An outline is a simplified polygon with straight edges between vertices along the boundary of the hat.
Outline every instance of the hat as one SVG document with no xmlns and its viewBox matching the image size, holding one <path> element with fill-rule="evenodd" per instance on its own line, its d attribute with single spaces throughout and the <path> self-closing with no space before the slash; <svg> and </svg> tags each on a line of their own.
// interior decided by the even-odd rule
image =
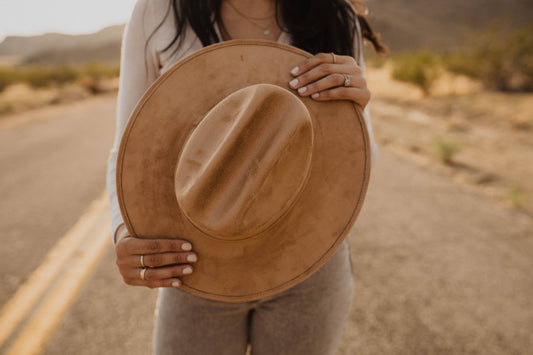
<svg viewBox="0 0 533 355">
<path fill-rule="evenodd" d="M 288 85 L 291 69 L 311 54 L 291 46 L 269 41 L 235 40 L 208 46 L 179 61 L 160 77 L 146 92 L 131 115 L 120 144 L 117 166 L 117 192 L 122 215 L 130 234 L 140 238 L 176 238 L 190 241 L 199 257 L 193 274 L 181 277 L 183 290 L 208 299 L 233 302 L 251 301 L 278 293 L 306 279 L 332 256 L 346 237 L 360 210 L 366 193 L 370 172 L 369 136 L 359 107 L 350 101 L 319 102 L 296 94 Z"/>
</svg>

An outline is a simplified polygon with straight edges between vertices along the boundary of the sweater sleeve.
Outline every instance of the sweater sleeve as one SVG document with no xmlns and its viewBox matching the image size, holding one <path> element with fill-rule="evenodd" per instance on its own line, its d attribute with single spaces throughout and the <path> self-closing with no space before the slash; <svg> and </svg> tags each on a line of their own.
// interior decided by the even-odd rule
<svg viewBox="0 0 533 355">
<path fill-rule="evenodd" d="M 110 206 L 112 233 L 113 238 L 118 227 L 123 221 L 118 202 L 116 186 L 116 167 L 118 151 L 122 135 L 130 116 L 138 102 L 148 88 L 158 77 L 159 68 L 155 51 L 150 50 L 147 40 L 154 26 L 150 26 L 151 20 L 148 7 L 148 0 L 138 0 L 124 31 L 121 54 L 121 69 L 116 116 L 116 130 L 114 143 L 109 153 L 107 167 L 107 190 Z"/>
<path fill-rule="evenodd" d="M 363 114 L 369 137 L 370 141 L 371 155 L 371 167 L 374 168 L 376 163 L 379 156 L 379 148 L 375 141 L 372 126 L 369 108 L 368 104 L 363 111 Z M 354 49 L 354 53 L 358 56 L 357 60 L 362 70 L 364 76 L 366 76 L 366 68 L 364 55 L 363 44 L 363 40 L 361 27 L 359 21 L 356 21 L 357 34 L 355 40 Z"/>
</svg>

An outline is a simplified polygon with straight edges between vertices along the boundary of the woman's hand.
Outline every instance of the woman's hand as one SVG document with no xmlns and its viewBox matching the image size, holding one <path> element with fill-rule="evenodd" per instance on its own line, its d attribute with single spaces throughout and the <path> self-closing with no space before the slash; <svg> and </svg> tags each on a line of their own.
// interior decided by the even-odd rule
<svg viewBox="0 0 533 355">
<path fill-rule="evenodd" d="M 354 58 L 350 56 L 346 56 L 336 55 L 332 53 L 320 53 L 303 61 L 291 70 L 291 74 L 295 77 L 289 84 L 293 89 L 297 89 L 298 93 L 302 96 L 310 96 L 315 100 L 319 101 L 338 100 L 351 100 L 364 108 L 369 101 L 371 96 L 361 69 L 357 64 Z"/>
<path fill-rule="evenodd" d="M 191 274 L 193 270 L 191 263 L 197 262 L 197 255 L 191 251 L 193 246 L 188 242 L 184 240 L 168 239 L 143 239 L 132 237 L 128 232 L 125 226 L 121 225 L 117 231 L 117 241 L 115 246 L 116 258 L 116 263 L 123 278 L 125 283 L 129 285 L 140 286 L 145 286 L 150 288 L 163 287 L 178 287 L 181 285 L 180 276 Z"/>
</svg>

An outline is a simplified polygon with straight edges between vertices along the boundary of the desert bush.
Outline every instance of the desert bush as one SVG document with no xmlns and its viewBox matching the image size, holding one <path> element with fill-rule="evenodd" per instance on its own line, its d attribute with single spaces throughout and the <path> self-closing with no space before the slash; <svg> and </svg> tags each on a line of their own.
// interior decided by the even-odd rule
<svg viewBox="0 0 533 355">
<path fill-rule="evenodd" d="M 460 150 L 460 146 L 457 142 L 449 141 L 441 139 L 437 139 L 433 144 L 433 150 L 434 154 L 439 161 L 445 164 L 452 164 L 455 156 Z"/>
<path fill-rule="evenodd" d="M 8 86 L 14 83 L 25 83 L 34 88 L 39 88 L 51 86 L 62 86 L 69 83 L 79 81 L 81 85 L 87 88 L 94 93 L 99 92 L 100 83 L 102 79 L 117 77 L 119 74 L 119 66 L 108 65 L 96 62 L 91 62 L 82 66 L 76 67 L 65 65 L 50 67 L 20 67 L 0 69 L 0 93 Z"/>
<path fill-rule="evenodd" d="M 519 207 L 523 206 L 524 204 L 528 199 L 528 197 L 526 193 L 520 188 L 516 186 L 512 186 L 508 189 L 507 193 L 506 198 L 513 206 L 518 208 Z"/>
<path fill-rule="evenodd" d="M 80 68 L 80 73 L 81 77 L 79 83 L 93 94 L 98 94 L 105 91 L 105 85 L 103 85 L 103 79 L 112 78 L 119 76 L 119 66 L 112 66 L 96 62 L 87 63 L 87 64 Z"/>
<path fill-rule="evenodd" d="M 424 93 L 426 95 L 430 94 L 431 87 L 435 80 L 438 78 L 440 69 L 439 66 L 439 56 L 427 50 L 423 50 L 411 53 L 407 53 L 397 56 L 393 59 L 393 64 L 392 79 L 406 82 L 417 85 Z"/>
<path fill-rule="evenodd" d="M 486 29 L 471 34 L 465 48 L 454 53 L 444 56 L 443 61 L 446 68 L 453 72 L 466 75 L 473 78 L 481 80 L 487 88 L 503 91 L 533 91 L 533 25 L 524 26 L 513 31 L 508 31 L 499 23 L 494 23 Z"/>
<path fill-rule="evenodd" d="M 6 68 L 0 68 L 0 91 L 1 93 L 4 89 L 15 81 L 13 70 Z"/>
<path fill-rule="evenodd" d="M 104 78 L 111 78 L 119 76 L 119 66 L 112 66 L 97 62 L 91 62 L 86 64 L 80 68 L 80 72 L 82 75 L 90 77 L 95 79 Z"/>
<path fill-rule="evenodd" d="M 45 87 L 53 85 L 62 85 L 76 80 L 79 75 L 77 69 L 64 65 L 56 67 L 21 69 L 20 75 L 20 80 L 35 88 Z"/>
<path fill-rule="evenodd" d="M 10 113 L 13 111 L 15 107 L 13 103 L 9 101 L 5 102 L 0 102 L 0 115 L 2 115 Z"/>
</svg>

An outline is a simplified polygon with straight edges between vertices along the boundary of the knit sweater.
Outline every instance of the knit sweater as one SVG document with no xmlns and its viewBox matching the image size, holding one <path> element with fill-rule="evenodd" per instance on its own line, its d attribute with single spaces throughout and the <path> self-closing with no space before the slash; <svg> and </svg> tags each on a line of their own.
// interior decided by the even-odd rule
<svg viewBox="0 0 533 355">
<path fill-rule="evenodd" d="M 183 58 L 202 48 L 202 43 L 190 27 L 186 30 L 180 46 L 176 49 L 177 43 L 168 50 L 164 50 L 176 35 L 176 24 L 171 12 L 167 14 L 169 6 L 169 0 L 138 0 L 125 29 L 122 45 L 120 86 L 118 96 L 115 140 L 108 157 L 107 176 L 107 190 L 110 203 L 112 235 L 123 221 L 118 202 L 116 186 L 116 163 L 121 138 L 130 116 L 141 97 L 154 81 L 174 64 Z M 370 138 L 372 162 L 374 166 L 378 153 L 378 149 L 373 136 L 368 106 L 364 109 L 364 117 Z M 358 61 L 364 73 L 365 68 L 360 30 L 354 45 Z M 291 35 L 283 31 L 278 39 L 278 43 L 291 44 Z M 217 34 L 221 37 L 217 27 Z"/>
</svg>

